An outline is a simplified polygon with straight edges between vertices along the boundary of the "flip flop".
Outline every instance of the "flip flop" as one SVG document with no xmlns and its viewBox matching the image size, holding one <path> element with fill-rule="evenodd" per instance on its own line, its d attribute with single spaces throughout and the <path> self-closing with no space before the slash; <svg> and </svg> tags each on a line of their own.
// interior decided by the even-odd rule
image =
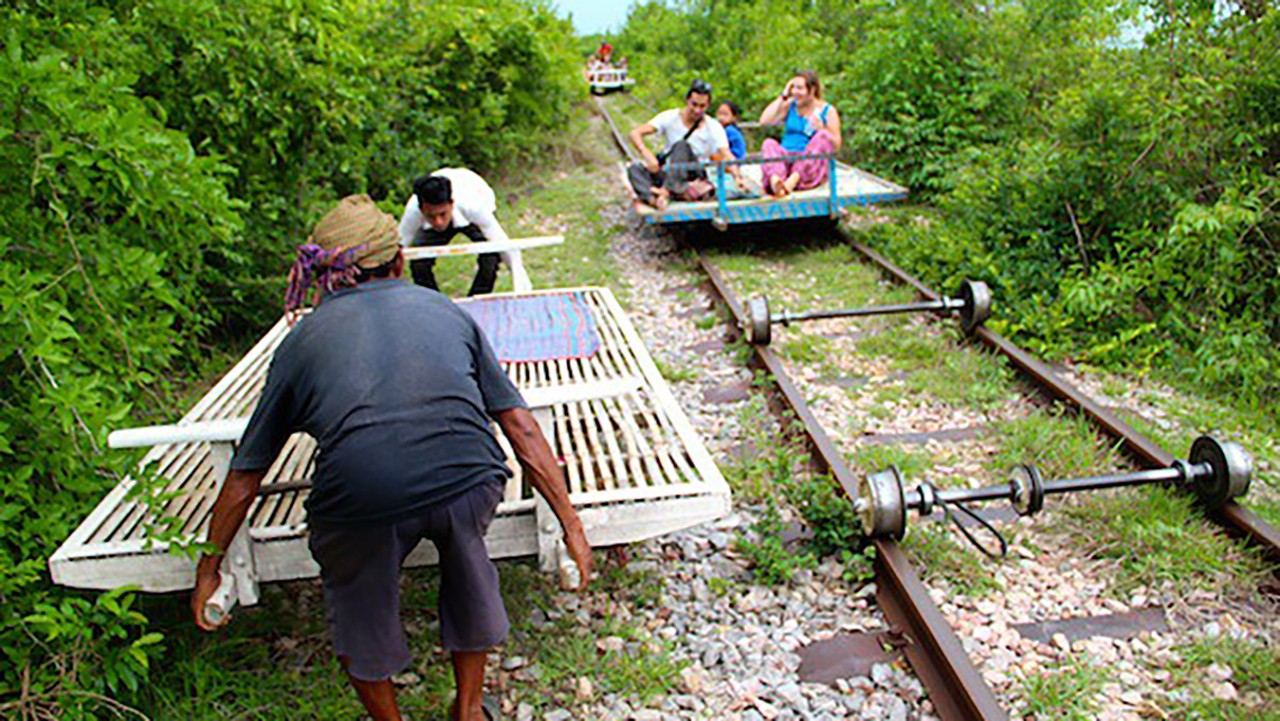
<svg viewBox="0 0 1280 721">
<path fill-rule="evenodd" d="M 496 698 L 487 694 L 482 694 L 482 710 L 487 721 L 497 721 L 500 717 L 500 704 Z"/>
</svg>

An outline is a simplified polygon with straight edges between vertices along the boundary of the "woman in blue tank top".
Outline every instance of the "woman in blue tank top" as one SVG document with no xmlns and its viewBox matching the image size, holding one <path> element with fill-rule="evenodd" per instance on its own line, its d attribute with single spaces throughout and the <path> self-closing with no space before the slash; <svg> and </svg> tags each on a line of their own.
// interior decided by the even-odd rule
<svg viewBox="0 0 1280 721">
<path fill-rule="evenodd" d="M 782 123 L 784 131 L 781 143 L 771 138 L 764 141 L 760 154 L 767 158 L 779 158 L 778 162 L 765 163 L 762 167 L 762 184 L 767 192 L 777 197 L 784 197 L 792 192 L 817 187 L 828 181 L 828 162 L 824 159 L 785 161 L 787 155 L 811 155 L 838 152 L 842 143 L 839 112 L 833 106 L 822 100 L 822 89 L 820 80 L 814 71 L 799 71 L 788 83 L 783 93 L 766 107 L 760 118 L 761 125 L 774 125 Z"/>
</svg>

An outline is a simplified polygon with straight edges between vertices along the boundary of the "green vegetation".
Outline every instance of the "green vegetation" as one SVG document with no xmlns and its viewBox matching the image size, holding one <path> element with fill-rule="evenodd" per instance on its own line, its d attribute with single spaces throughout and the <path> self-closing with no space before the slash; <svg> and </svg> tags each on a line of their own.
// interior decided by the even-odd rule
<svg viewBox="0 0 1280 721">
<path fill-rule="evenodd" d="M 1086 659 L 1070 657 L 1048 668 L 1041 674 L 1027 677 L 1022 680 L 1021 689 L 1027 716 L 1036 719 L 1062 721 L 1090 721 L 1095 718 L 1098 709 L 1096 697 L 1108 679 L 1107 671 L 1091 666 Z"/>
<path fill-rule="evenodd" d="M 691 368 L 673 368 L 655 357 L 654 362 L 663 378 L 673 383 L 690 382 L 696 379 L 697 375 L 695 370 Z"/>
<path fill-rule="evenodd" d="M 577 697 L 576 679 L 584 676 L 592 682 L 594 695 L 615 694 L 632 697 L 639 705 L 674 690 L 683 664 L 671 659 L 669 642 L 653 637 L 642 624 L 616 617 L 617 608 L 628 610 L 654 606 L 659 602 L 663 588 L 656 574 L 613 565 L 603 566 L 590 595 L 576 605 L 577 611 L 557 607 L 552 579 L 531 564 L 513 564 L 503 569 L 504 584 L 511 583 L 513 591 L 520 588 L 518 601 L 507 594 L 514 624 L 505 655 L 524 655 L 531 663 L 524 671 L 536 682 L 517 693 L 517 702 L 527 702 L 537 709 L 572 708 L 586 700 Z M 537 628 L 529 620 L 535 607 L 550 620 Z M 606 647 L 597 642 L 613 636 L 623 641 L 622 648 Z"/>
<path fill-rule="evenodd" d="M 316 218 L 341 195 L 366 191 L 398 213 L 413 176 L 443 164 L 465 164 L 484 171 L 570 153 L 564 134 L 578 87 L 570 26 L 537 0 L 493 0 L 481 8 L 465 2 L 408 3 L 388 0 L 138 1 L 55 0 L 5 4 L 0 16 L 0 348 L 4 402 L 0 409 L 0 523 L 0 716 L 67 719 L 126 714 L 125 705 L 155 702 L 189 718 L 184 692 L 232 681 L 211 670 L 192 671 L 191 659 L 234 656 L 233 643 L 196 652 L 178 633 L 164 643 L 128 594 L 88 595 L 50 587 L 45 569 L 48 555 L 140 455 L 103 452 L 107 431 L 139 421 L 171 420 L 216 367 L 278 317 L 287 261 Z M 160 688 L 146 679 L 177 664 L 191 671 L 192 682 L 173 681 L 170 700 L 142 699 L 142 690 Z M 318 689 L 284 694 L 322 705 L 327 694 Z M 431 14 L 431 33 L 403 19 Z M 259 685 L 263 699 L 276 680 Z"/>
<path fill-rule="evenodd" d="M 959 536 L 950 523 L 917 523 L 913 517 L 909 531 L 902 541 L 902 545 L 927 581 L 946 581 L 955 592 L 971 597 L 980 597 L 990 592 L 1002 589 L 1002 585 L 995 579 L 986 559 L 975 549 Z M 975 529 L 975 535 L 985 543 L 990 543 L 983 530 Z M 1007 539 L 1012 528 L 1001 529 Z"/>
<path fill-rule="evenodd" d="M 738 500 L 763 505 L 760 519 L 750 533 L 739 534 L 735 548 L 750 561 L 757 581 L 770 584 L 786 583 L 797 570 L 813 566 L 819 558 L 837 556 L 846 566 L 847 579 L 851 582 L 869 575 L 869 561 L 863 553 L 868 547 L 860 532 L 860 523 L 843 491 L 827 476 L 810 473 L 802 466 L 805 458 L 789 441 L 779 440 L 775 422 L 769 414 L 765 397 L 756 393 L 740 413 L 740 422 L 750 438 L 751 452 L 742 454 L 735 463 L 725 468 L 726 476 Z M 811 533 L 805 542 L 783 543 L 782 506 L 794 509 Z"/>
<path fill-rule="evenodd" d="M 527 266 L 539 284 L 617 284 L 608 253 L 620 219 L 599 212 L 615 181 L 607 141 L 580 104 L 579 53 L 592 47 L 541 0 L 266 0 L 21 1 L 0 7 L 0 212 L 0 475 L 0 715 L 34 718 L 124 717 L 134 705 L 152 716 L 274 718 L 281 697 L 295 699 L 298 716 L 347 715 L 352 699 L 327 650 L 316 599 L 295 603 L 306 583 L 267 590 L 268 603 L 213 639 L 193 631 L 180 601 L 54 589 L 45 574 L 52 549 L 139 457 L 102 451 L 109 428 L 171 418 L 278 312 L 286 260 L 317 217 L 339 196 L 364 191 L 398 214 L 414 174 L 458 163 L 481 170 L 503 189 L 501 217 L 513 234 L 574 232 L 569 244 L 528 254 Z M 1151 431 L 1180 453 L 1201 429 L 1270 439 L 1280 436 L 1280 337 L 1276 160 L 1280 157 L 1280 56 L 1274 50 L 1280 16 L 1273 2 L 943 2 L 939 0 L 787 3 L 780 0 L 638 3 L 616 44 L 642 82 L 636 96 L 609 99 L 623 127 L 646 119 L 701 75 L 752 114 L 778 91 L 793 66 L 813 66 L 845 118 L 847 159 L 909 186 L 926 205 L 886 211 L 889 223 L 862 222 L 854 232 L 933 285 L 948 289 L 965 276 L 989 281 L 998 299 L 995 327 L 1043 356 L 1078 358 L 1125 374 L 1155 372 L 1192 391 L 1196 402 L 1168 410 L 1177 428 Z M 1211 533 L 1182 499 L 1154 488 L 1136 505 L 1129 494 L 1066 507 L 1066 523 L 1087 525 L 1097 554 L 1118 558 L 1136 584 L 1195 578 L 1214 586 L 1258 573 L 1259 563 Z M 761 272 L 757 255 L 716 258 L 750 293 L 763 292 L 785 304 L 805 287 L 807 307 L 906 301 L 910 291 L 887 286 L 833 236 L 751 239 L 775 272 Z M 899 400 L 921 393 L 982 408 L 997 405 L 1011 392 L 1008 371 L 972 350 L 894 330 L 898 321 L 868 319 L 856 325 L 858 349 L 913 373 L 879 392 Z M 730 478 L 741 498 L 759 503 L 779 495 L 814 529 L 814 552 L 838 554 L 854 569 L 865 559 L 837 487 L 797 472 L 802 454 L 761 437 Z M 591 668 L 602 693 L 653 694 L 667 687 L 675 669 L 659 646 L 639 661 L 596 654 L 585 630 L 575 628 L 572 643 L 552 650 L 518 634 L 512 648 L 536 657 L 554 698 L 575 668 Z M 1040 414 L 1003 430 L 993 469 L 1036 456 L 1046 473 L 1068 474 L 1115 462 L 1079 420 Z M 960 587 L 981 593 L 982 565 L 938 529 L 914 531 L 907 545 Z M 405 694 L 411 715 L 440 713 L 447 682 L 429 641 L 420 641 L 421 681 Z M 830 364 L 833 342 L 796 339 L 782 347 L 797 362 Z M 444 261 L 441 286 L 456 293 L 470 280 L 471 262 Z M 655 602 L 635 578 L 617 581 L 633 602 Z M 761 566 L 786 571 L 780 548 L 760 549 Z M 1250 450 L 1274 470 L 1280 451 L 1272 442 Z M 894 451 L 868 449 L 857 463 L 882 465 Z M 922 472 L 928 461 L 907 455 L 893 460 Z M 553 591 L 530 581 L 524 591 L 545 600 Z M 1274 521 L 1280 505 L 1257 506 Z"/>
<path fill-rule="evenodd" d="M 946 354 L 954 351 L 954 347 L 944 342 L 933 334 L 921 332 L 902 332 L 902 327 L 891 329 L 898 332 L 879 332 L 860 340 L 858 346 L 859 351 L 866 354 L 884 357 L 890 360 L 895 369 L 909 371 L 942 363 Z"/>
<path fill-rule="evenodd" d="M 1013 384 L 1014 373 L 1003 360 L 972 348 L 952 348 L 941 356 L 940 362 L 927 366 L 919 372 L 911 374 L 906 380 L 906 386 L 916 393 L 926 394 L 943 402 L 981 409 L 994 408 L 1017 397 Z"/>
<path fill-rule="evenodd" d="M 782 346 L 781 352 L 783 356 L 796 363 L 810 365 L 822 365 L 827 363 L 833 352 L 834 344 L 832 340 L 822 336 L 804 333 L 787 340 Z"/>
<path fill-rule="evenodd" d="M 996 4 L 939 0 L 789 3 L 783 0 L 693 1 L 672 6 L 655 1 L 636 5 L 615 44 L 626 51 L 633 74 L 646 80 L 637 92 L 653 106 L 672 105 L 695 75 L 713 82 L 718 98 L 735 99 L 751 118 L 780 91 L 792 68 L 812 68 L 822 76 L 826 98 L 842 112 L 846 159 L 909 187 L 916 199 L 933 205 L 886 210 L 890 223 L 858 223 L 857 235 L 933 286 L 948 289 L 967 276 L 991 282 L 997 302 L 993 326 L 1041 355 L 1082 359 L 1113 369 L 1156 370 L 1185 388 L 1224 397 L 1240 409 L 1258 409 L 1266 418 L 1268 435 L 1280 433 L 1275 396 L 1280 390 L 1280 276 L 1276 275 L 1280 213 L 1276 165 L 1280 152 L 1280 55 L 1274 51 L 1280 18 L 1274 2 L 1048 2 L 1033 0 Z"/>
<path fill-rule="evenodd" d="M 317 582 L 266 585 L 262 606 L 239 613 L 234 623 L 213 639 L 186 622 L 186 604 L 153 603 L 155 621 L 173 629 L 166 639 L 170 661 L 154 668 L 137 708 L 152 718 L 214 719 L 237 718 L 271 721 L 280 717 L 281 699 L 289 699 L 291 714 L 306 718 L 351 718 L 356 699 L 333 656 Z M 502 589 L 512 626 L 504 656 L 522 656 L 529 663 L 522 672 L 536 678 L 517 698 L 538 708 L 575 707 L 575 678 L 585 675 L 593 681 L 596 693 L 628 694 L 644 699 L 670 691 L 679 680 L 680 665 L 671 659 L 667 648 L 634 623 L 623 623 L 608 615 L 616 608 L 636 609 L 656 606 L 664 588 L 655 574 L 612 564 L 599 564 L 592 594 L 578 599 L 580 609 L 594 608 L 589 625 L 580 622 L 576 612 L 556 606 L 559 596 L 552 579 L 528 562 L 504 562 L 499 566 Z M 418 680 L 400 688 L 401 707 L 414 718 L 442 718 L 452 698 L 453 684 L 447 657 L 438 645 L 436 602 L 440 576 L 435 568 L 410 569 L 402 586 L 402 609 L 416 664 L 409 670 Z M 611 636 L 622 638 L 628 648 L 644 648 L 644 654 L 597 647 L 596 640 Z"/>
<path fill-rule="evenodd" d="M 854 472 L 865 473 L 875 472 L 895 465 L 907 478 L 919 478 L 934 465 L 934 458 L 919 450 L 906 445 L 892 444 L 882 445 L 862 445 L 846 456 L 850 467 Z"/>
<path fill-rule="evenodd" d="M 1219 638 L 1208 639 L 1177 649 L 1183 660 L 1173 668 L 1173 679 L 1180 688 L 1192 689 L 1192 697 L 1172 710 L 1177 717 L 1192 720 L 1225 719 L 1229 721 L 1258 721 L 1276 718 L 1280 713 L 1280 649 L 1252 641 L 1240 641 Z M 1213 697 L 1207 670 L 1211 664 L 1223 665 L 1231 669 L 1231 681 L 1242 697 L 1240 702 L 1226 704 Z"/>
<path fill-rule="evenodd" d="M 815 566 L 816 559 L 813 553 L 806 549 L 798 541 L 788 544 L 784 539 L 786 524 L 782 521 L 777 501 L 770 499 L 764 507 L 752 530 L 748 532 L 739 532 L 734 544 L 734 549 L 748 560 L 755 580 L 766 585 L 787 584 L 798 570 Z"/>
<path fill-rule="evenodd" d="M 738 412 L 738 421 L 746 436 L 743 450 L 723 470 L 735 497 L 741 502 L 752 504 L 763 503 L 775 497 L 779 486 L 794 475 L 803 458 L 793 447 L 779 440 L 778 423 L 770 413 L 766 397 L 760 393 L 753 393 L 748 401 Z"/>
<path fill-rule="evenodd" d="M 1045 478 L 1073 478 L 1091 474 L 1103 469 L 1115 469 L 1120 462 L 1114 449 L 1109 449 L 1099 443 L 1099 436 L 1094 426 L 1082 415 L 1068 414 L 1058 405 L 1047 411 L 1038 409 L 1026 417 L 1004 423 L 994 430 L 999 440 L 999 450 L 987 464 L 993 477 L 1004 478 L 1009 469 L 1016 465 L 1034 463 Z"/>
<path fill-rule="evenodd" d="M 1180 593 L 1199 588 L 1220 592 L 1253 588 L 1265 575 L 1267 566 L 1256 554 L 1225 537 L 1200 514 L 1190 496 L 1157 485 L 1082 497 L 1079 503 L 1063 504 L 1060 511 L 1075 534 L 1077 548 L 1097 558 L 1113 559 L 1123 571 L 1115 575 L 1114 592 L 1124 594 L 1139 586 L 1155 588 L 1170 582 Z"/>
</svg>

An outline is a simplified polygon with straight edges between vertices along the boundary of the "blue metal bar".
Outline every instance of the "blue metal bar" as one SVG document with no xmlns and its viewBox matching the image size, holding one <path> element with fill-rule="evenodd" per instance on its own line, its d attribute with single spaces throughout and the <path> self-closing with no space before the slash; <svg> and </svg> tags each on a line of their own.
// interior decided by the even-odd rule
<svg viewBox="0 0 1280 721">
<path fill-rule="evenodd" d="M 748 156 L 740 159 L 730 160 L 712 160 L 674 163 L 669 163 L 664 167 L 668 170 L 701 168 L 723 163 L 727 166 L 757 165 L 782 160 L 789 163 L 799 160 L 812 159 L 823 159 L 835 162 L 836 153 L 819 153 L 817 154 L 789 154 L 782 158 L 766 158 L 760 155 Z"/>
<path fill-rule="evenodd" d="M 837 185 L 836 160 L 833 153 L 828 161 L 830 196 L 829 214 L 833 219 L 838 217 L 840 206 Z"/>
<path fill-rule="evenodd" d="M 716 176 L 717 182 L 716 194 L 717 193 L 718 212 L 720 220 L 725 223 L 728 223 L 727 193 L 725 187 L 726 177 L 725 163 L 722 161 L 717 164 Z"/>
</svg>

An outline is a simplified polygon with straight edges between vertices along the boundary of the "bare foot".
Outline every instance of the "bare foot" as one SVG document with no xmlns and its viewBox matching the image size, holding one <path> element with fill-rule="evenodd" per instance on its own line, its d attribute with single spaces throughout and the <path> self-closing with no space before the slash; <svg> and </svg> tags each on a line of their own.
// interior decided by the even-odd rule
<svg viewBox="0 0 1280 721">
<path fill-rule="evenodd" d="M 662 188 L 653 190 L 653 206 L 660 211 L 665 211 L 669 201 L 669 194 L 667 190 Z"/>
<path fill-rule="evenodd" d="M 784 185 L 785 191 L 784 195 L 794 192 L 800 181 L 800 177 L 798 173 L 792 173 L 786 180 L 783 185 Z"/>
<path fill-rule="evenodd" d="M 785 183 L 780 176 L 775 175 L 770 177 L 769 188 L 770 194 L 776 198 L 781 198 L 786 196 L 790 191 L 786 189 Z"/>
</svg>

